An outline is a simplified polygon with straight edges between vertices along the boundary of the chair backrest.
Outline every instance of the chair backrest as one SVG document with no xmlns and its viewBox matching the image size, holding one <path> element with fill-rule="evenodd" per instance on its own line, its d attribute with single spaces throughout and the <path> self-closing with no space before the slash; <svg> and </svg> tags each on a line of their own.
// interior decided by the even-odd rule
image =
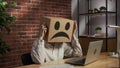
<svg viewBox="0 0 120 68">
<path fill-rule="evenodd" d="M 25 53 L 27 54 L 23 54 L 21 57 L 23 65 L 35 64 L 34 63 L 32 60 L 30 53 Z"/>
</svg>

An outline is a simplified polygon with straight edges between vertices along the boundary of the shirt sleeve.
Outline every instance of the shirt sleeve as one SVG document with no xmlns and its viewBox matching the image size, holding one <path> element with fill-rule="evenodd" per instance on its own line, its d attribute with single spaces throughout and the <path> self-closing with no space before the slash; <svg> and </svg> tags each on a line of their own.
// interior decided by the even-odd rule
<svg viewBox="0 0 120 68">
<path fill-rule="evenodd" d="M 83 55 L 81 46 L 78 40 L 72 40 L 71 44 L 67 44 L 65 47 L 65 51 L 64 56 L 67 57 L 80 56 L 82 56 Z"/>
<path fill-rule="evenodd" d="M 44 40 L 40 39 L 38 39 L 34 41 L 33 46 L 31 52 L 31 56 L 32 60 L 36 63 L 39 63 L 40 64 L 45 62 L 45 46 L 44 48 L 45 43 Z"/>
<path fill-rule="evenodd" d="M 71 47 L 72 45 L 73 51 L 72 55 L 75 56 L 82 56 L 83 55 L 81 46 L 78 40 L 72 40 Z"/>
</svg>

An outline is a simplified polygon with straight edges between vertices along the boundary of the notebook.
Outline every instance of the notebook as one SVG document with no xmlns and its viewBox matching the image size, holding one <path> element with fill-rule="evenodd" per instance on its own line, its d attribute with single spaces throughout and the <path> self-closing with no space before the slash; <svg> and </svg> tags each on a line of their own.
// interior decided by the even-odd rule
<svg viewBox="0 0 120 68">
<path fill-rule="evenodd" d="M 70 60 L 69 60 L 65 62 L 69 64 L 80 65 L 85 65 L 93 62 L 97 60 L 99 57 L 101 50 L 103 42 L 103 40 L 98 40 L 100 41 L 93 41 L 89 43 L 88 51 L 86 56 L 78 57 L 71 58 Z"/>
</svg>

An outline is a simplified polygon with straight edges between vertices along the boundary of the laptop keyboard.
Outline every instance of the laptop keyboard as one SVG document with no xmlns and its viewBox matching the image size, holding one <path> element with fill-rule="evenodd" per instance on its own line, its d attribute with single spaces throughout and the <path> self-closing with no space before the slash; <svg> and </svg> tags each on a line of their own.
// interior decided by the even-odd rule
<svg viewBox="0 0 120 68">
<path fill-rule="evenodd" d="M 76 57 L 71 59 L 67 62 L 71 61 L 69 62 L 76 63 L 80 63 L 84 64 L 85 63 L 85 59 L 87 58 L 84 57 Z"/>
<path fill-rule="evenodd" d="M 80 63 L 84 64 L 85 62 L 85 58 L 81 59 L 79 59 L 74 62 L 76 63 Z"/>
</svg>

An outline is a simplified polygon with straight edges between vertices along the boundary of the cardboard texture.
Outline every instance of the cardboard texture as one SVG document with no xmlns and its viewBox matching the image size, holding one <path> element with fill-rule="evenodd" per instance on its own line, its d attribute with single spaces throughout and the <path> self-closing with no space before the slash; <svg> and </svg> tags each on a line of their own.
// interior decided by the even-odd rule
<svg viewBox="0 0 120 68">
<path fill-rule="evenodd" d="M 40 21 L 41 25 L 43 24 L 47 26 L 48 30 L 46 37 L 45 41 L 46 40 L 48 42 L 71 42 L 72 37 L 74 28 L 74 21 L 69 19 L 58 17 L 41 17 Z"/>
</svg>

